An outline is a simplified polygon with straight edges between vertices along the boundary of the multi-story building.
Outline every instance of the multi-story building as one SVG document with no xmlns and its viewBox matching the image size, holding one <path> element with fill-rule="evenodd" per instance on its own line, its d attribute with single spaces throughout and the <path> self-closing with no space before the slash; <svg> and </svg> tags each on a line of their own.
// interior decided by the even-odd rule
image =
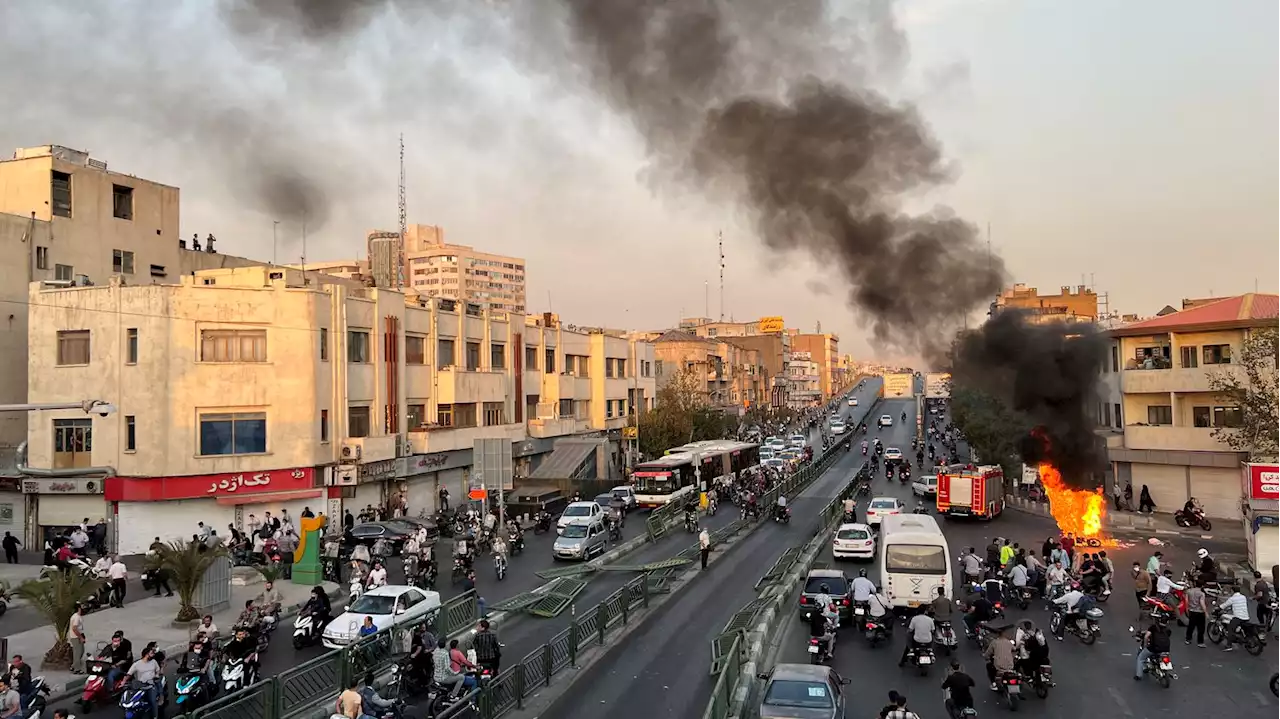
<svg viewBox="0 0 1280 719">
<path fill-rule="evenodd" d="M 417 224 L 408 226 L 405 236 L 405 255 L 408 289 L 428 297 L 438 297 L 482 305 L 492 309 L 523 314 L 526 308 L 525 259 L 482 252 L 468 246 L 445 243 L 443 227 Z"/>
<path fill-rule="evenodd" d="M 1252 293 L 1201 304 L 1146 320 L 1120 324 L 1106 331 L 1112 342 L 1104 366 L 1098 424 L 1111 429 L 1108 445 L 1113 481 L 1134 486 L 1135 499 L 1142 486 L 1147 486 L 1161 511 L 1173 511 L 1194 495 L 1214 518 L 1239 518 L 1241 503 L 1241 462 L 1248 457 L 1213 436 L 1215 428 L 1233 426 L 1241 421 L 1241 410 L 1211 390 L 1210 378 L 1216 374 L 1244 375 L 1239 363 L 1242 346 L 1253 331 L 1278 325 L 1278 296 Z"/>
<path fill-rule="evenodd" d="M 843 389 L 847 383 L 846 369 L 841 365 L 839 351 L 839 337 L 834 334 L 796 334 L 791 336 L 792 354 L 805 351 L 818 368 L 820 389 L 824 398 L 829 398 Z"/>
<path fill-rule="evenodd" d="M 1028 311 L 1034 315 L 1034 321 L 1095 321 L 1098 317 L 1098 298 L 1095 292 L 1083 285 L 1078 286 L 1073 293 L 1071 286 L 1062 286 L 1059 295 L 1039 295 L 1037 289 L 1018 282 L 1013 288 L 1004 290 L 991 305 L 991 314 L 1014 308 Z"/>
<path fill-rule="evenodd" d="M 823 399 L 820 378 L 820 366 L 812 360 L 809 352 L 792 352 L 787 375 L 787 406 L 797 409 L 813 406 L 821 403 Z"/>
<path fill-rule="evenodd" d="M 516 477 L 529 476 L 562 438 L 590 435 L 618 441 L 634 412 L 651 407 L 657 392 L 654 346 L 618 336 L 570 332 L 552 317 L 529 317 L 440 298 L 412 297 L 341 278 L 313 275 L 286 268 L 252 267 L 195 272 L 178 285 L 66 287 L 30 285 L 29 398 L 42 403 L 104 399 L 118 406 L 117 414 L 87 416 L 79 410 L 41 413 L 29 425 L 25 470 L 58 474 L 57 488 L 34 496 L 28 508 L 29 540 L 45 529 L 100 516 L 111 518 L 120 551 L 142 551 L 154 538 L 188 537 L 199 520 L 218 528 L 245 524 L 247 514 L 307 507 L 333 515 L 347 508 L 406 501 L 411 510 L 432 509 L 442 486 L 458 501 L 470 489 L 473 446 L 478 438 L 510 440 Z"/>
<path fill-rule="evenodd" d="M 659 388 L 664 386 L 683 371 L 695 372 L 703 389 L 703 401 L 710 405 L 726 408 L 750 407 L 767 400 L 768 377 L 757 351 L 740 345 L 737 339 L 720 341 L 699 337 L 683 330 L 669 330 L 652 339 L 657 365 L 657 380 Z"/>
</svg>

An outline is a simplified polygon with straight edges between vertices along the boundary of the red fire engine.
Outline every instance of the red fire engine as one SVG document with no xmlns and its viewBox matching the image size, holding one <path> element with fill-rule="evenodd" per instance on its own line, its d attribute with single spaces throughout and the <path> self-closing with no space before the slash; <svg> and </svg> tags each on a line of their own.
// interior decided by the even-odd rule
<svg viewBox="0 0 1280 719">
<path fill-rule="evenodd" d="M 950 516 L 974 517 L 986 520 L 993 519 L 1002 512 L 1004 505 L 1004 480 L 1001 466 L 976 466 L 971 465 L 953 465 L 938 473 L 937 496 L 937 508 L 939 513 Z"/>
</svg>

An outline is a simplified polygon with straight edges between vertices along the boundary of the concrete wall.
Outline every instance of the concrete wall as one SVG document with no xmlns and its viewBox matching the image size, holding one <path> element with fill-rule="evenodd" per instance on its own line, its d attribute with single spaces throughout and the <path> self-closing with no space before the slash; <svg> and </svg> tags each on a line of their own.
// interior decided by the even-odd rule
<svg viewBox="0 0 1280 719">
<path fill-rule="evenodd" d="M 49 273 L 35 271 L 34 247 L 50 245 L 51 223 L 17 215 L 0 213 L 0 258 L 5 258 L 0 264 L 0 369 L 0 403 L 17 404 L 27 402 L 28 315 L 26 306 L 28 282 Z M 28 414 L 19 412 L 0 413 L 0 451 L 5 453 L 26 438 Z M 0 467 L 8 466 L 7 457 Z"/>
</svg>

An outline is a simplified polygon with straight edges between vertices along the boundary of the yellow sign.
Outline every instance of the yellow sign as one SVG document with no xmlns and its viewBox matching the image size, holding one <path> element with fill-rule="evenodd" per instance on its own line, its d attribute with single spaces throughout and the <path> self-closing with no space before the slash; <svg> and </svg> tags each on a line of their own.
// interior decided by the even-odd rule
<svg viewBox="0 0 1280 719">
<path fill-rule="evenodd" d="M 762 317 L 759 321 L 758 331 L 762 334 L 777 333 L 784 331 L 784 317 Z"/>
<path fill-rule="evenodd" d="M 631 426 L 622 428 L 622 435 L 624 439 L 628 439 L 633 440 L 638 438 L 638 428 L 633 426 Z"/>
</svg>

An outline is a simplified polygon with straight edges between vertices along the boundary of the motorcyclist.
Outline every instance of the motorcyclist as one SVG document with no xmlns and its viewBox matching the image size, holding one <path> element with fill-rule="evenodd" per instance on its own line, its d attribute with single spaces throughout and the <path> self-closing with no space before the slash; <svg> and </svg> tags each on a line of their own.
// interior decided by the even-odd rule
<svg viewBox="0 0 1280 719">
<path fill-rule="evenodd" d="M 856 503 L 854 499 L 850 497 L 843 500 L 844 521 L 850 523 L 854 522 L 856 519 Z"/>
<path fill-rule="evenodd" d="M 914 650 L 931 647 L 935 628 L 934 620 L 929 616 L 924 607 L 918 607 L 908 626 L 908 635 L 898 667 L 904 666 L 909 656 Z"/>
<path fill-rule="evenodd" d="M 363 715 L 379 717 L 385 712 L 389 711 L 396 717 L 403 716 L 397 701 L 384 699 L 379 695 L 374 685 L 374 675 L 372 671 L 366 671 L 364 678 L 364 686 L 360 689 L 361 701 L 361 710 Z"/>
<path fill-rule="evenodd" d="M 512 521 L 507 524 L 508 536 L 508 544 L 514 551 L 517 547 L 523 550 L 523 530 L 518 521 Z"/>
<path fill-rule="evenodd" d="M 110 643 L 104 649 L 100 656 L 108 657 L 112 665 L 107 675 L 106 682 L 108 689 L 112 690 L 134 662 L 134 658 L 131 642 L 124 635 L 122 631 L 117 630 L 112 636 Z"/>
<path fill-rule="evenodd" d="M 1213 583 L 1217 581 L 1218 574 L 1216 561 L 1205 548 L 1201 547 L 1197 552 L 1198 563 L 1197 568 L 1197 577 L 1201 582 L 1208 583 Z"/>
<path fill-rule="evenodd" d="M 861 443 L 862 453 L 864 456 L 867 455 L 868 446 L 868 442 L 864 439 Z"/>
<path fill-rule="evenodd" d="M 497 676 L 499 672 L 502 653 L 502 646 L 496 634 L 491 631 L 491 625 L 488 620 L 482 619 L 472 642 L 476 655 L 476 663 L 481 667 L 489 669 L 493 676 Z"/>
<path fill-rule="evenodd" d="M 684 522 L 688 525 L 696 526 L 698 521 L 696 500 L 692 500 L 686 504 L 684 510 Z"/>
<path fill-rule="evenodd" d="M 619 522 L 619 526 L 624 527 L 625 525 L 626 504 L 620 496 L 614 495 L 610 501 L 609 507 L 612 513 Z M 712 491 L 715 491 L 713 486 Z"/>
<path fill-rule="evenodd" d="M 1005 603 L 1004 592 L 1004 581 L 997 575 L 993 573 L 985 579 L 982 585 L 983 590 L 987 599 L 991 601 L 993 605 L 1001 606 Z"/>
<path fill-rule="evenodd" d="M 961 558 L 965 581 L 966 584 L 977 584 L 981 578 L 982 566 L 982 561 L 976 554 L 974 547 L 969 547 L 967 551 Z"/>
<path fill-rule="evenodd" d="M 156 659 L 156 649 L 154 644 L 149 644 L 143 651 L 141 657 L 129 669 L 127 673 L 133 680 L 145 687 L 145 694 L 153 717 L 159 717 L 159 703 L 160 699 L 158 681 L 162 676 L 161 668 Z"/>
<path fill-rule="evenodd" d="M 977 625 L 984 622 L 990 621 L 994 614 L 994 605 L 985 595 L 984 590 L 979 589 L 976 597 L 971 603 L 968 610 L 962 617 L 968 634 L 972 636 L 976 633 Z"/>
<path fill-rule="evenodd" d="M 491 551 L 495 559 L 495 563 L 507 564 L 508 560 L 508 555 L 509 549 L 507 544 L 500 534 L 495 534 L 492 546 Z"/>
<path fill-rule="evenodd" d="M 1134 679 L 1139 681 L 1143 678 L 1145 662 L 1153 655 L 1158 655 L 1170 652 L 1170 631 L 1162 619 L 1157 618 L 1153 623 L 1142 635 L 1142 647 L 1136 657 L 1134 673 Z"/>
<path fill-rule="evenodd" d="M 827 612 L 827 607 L 833 603 L 833 599 L 830 595 L 830 589 L 828 584 L 824 582 L 820 584 L 818 593 L 814 600 L 815 607 L 818 607 L 819 613 Z"/>
<path fill-rule="evenodd" d="M 257 655 L 258 643 L 248 627 L 242 624 L 238 624 L 235 629 L 234 635 L 231 641 L 227 643 L 223 650 L 228 659 L 243 661 L 247 675 L 250 669 L 257 669 Z"/>
<path fill-rule="evenodd" d="M 279 590 L 275 589 L 273 581 L 266 581 L 262 591 L 255 601 L 261 613 L 261 620 L 269 628 L 274 625 L 283 605 L 283 596 Z"/>
<path fill-rule="evenodd" d="M 375 559 L 373 565 L 366 578 L 367 589 L 372 589 L 387 585 L 387 571 L 380 559 Z"/>
<path fill-rule="evenodd" d="M 1016 592 L 1020 595 L 1023 590 L 1029 585 L 1029 575 L 1027 569 L 1024 565 L 1016 563 L 1012 563 L 1007 570 L 1007 575 Z"/>
<path fill-rule="evenodd" d="M 949 670 L 941 685 L 948 695 L 946 700 L 949 710 L 953 714 L 958 714 L 960 710 L 973 708 L 973 698 L 971 690 L 975 685 L 974 680 L 964 672 L 958 660 L 954 659 L 950 662 Z"/>
<path fill-rule="evenodd" d="M 870 602 L 870 597 L 876 593 L 876 586 L 871 580 L 867 578 L 867 569 L 860 569 L 858 575 L 851 583 L 851 587 L 854 603 L 864 602 Z"/>
<path fill-rule="evenodd" d="M 1060 641 L 1069 622 L 1077 621 L 1081 616 L 1077 610 L 1079 604 L 1085 595 L 1082 591 L 1078 582 L 1072 582 L 1066 592 L 1061 596 L 1053 599 L 1054 604 L 1064 607 L 1064 615 L 1055 636 Z"/>
<path fill-rule="evenodd" d="M 780 519 L 785 516 L 787 507 L 787 500 L 786 495 L 781 492 L 779 492 L 774 510 L 775 518 Z"/>
<path fill-rule="evenodd" d="M 992 691 L 998 690 L 999 686 L 998 681 L 1001 674 L 1016 671 L 1016 663 L 1013 643 L 1004 631 L 993 638 L 984 652 L 984 657 L 987 661 L 986 667 Z"/>
<path fill-rule="evenodd" d="M 211 639 L 202 633 L 197 633 L 195 639 L 190 642 L 181 663 L 182 671 L 189 674 L 204 674 L 211 683 L 216 683 L 216 677 L 213 670 L 213 648 Z"/>
<path fill-rule="evenodd" d="M 930 604 L 930 610 L 935 622 L 939 623 L 944 622 L 950 622 L 954 612 L 954 605 L 951 600 L 946 597 L 946 587 L 937 587 L 937 595 Z"/>
<path fill-rule="evenodd" d="M 829 655 L 834 656 L 836 633 L 829 619 L 828 610 L 812 612 L 809 616 L 810 637 L 819 639 L 825 646 Z"/>
<path fill-rule="evenodd" d="M 303 611 L 309 612 L 312 618 L 313 625 L 322 629 L 331 620 L 331 604 L 328 596 L 322 587 L 317 586 L 312 589 L 311 595 L 308 599 Z"/>
<path fill-rule="evenodd" d="M 1019 623 L 1015 633 L 1014 643 L 1017 651 L 1017 665 L 1024 675 L 1031 676 L 1038 671 L 1040 666 L 1049 664 L 1049 651 L 1046 638 L 1031 620 L 1024 620 Z"/>
</svg>

